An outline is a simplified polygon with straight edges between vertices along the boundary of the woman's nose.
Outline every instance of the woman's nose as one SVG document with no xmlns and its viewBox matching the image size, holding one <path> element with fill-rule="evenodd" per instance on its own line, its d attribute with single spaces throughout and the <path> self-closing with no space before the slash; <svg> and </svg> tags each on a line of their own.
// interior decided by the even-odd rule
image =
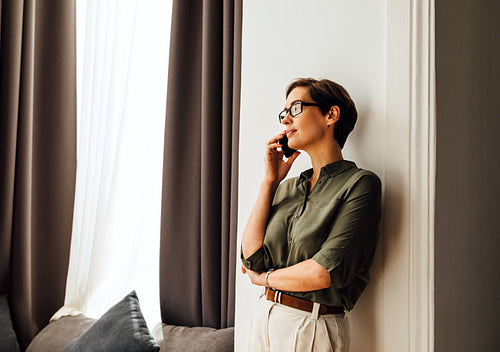
<svg viewBox="0 0 500 352">
<path fill-rule="evenodd" d="M 290 115 L 290 113 L 287 113 L 283 119 L 282 119 L 281 123 L 285 125 L 289 125 L 291 123 L 292 119 Z"/>
</svg>

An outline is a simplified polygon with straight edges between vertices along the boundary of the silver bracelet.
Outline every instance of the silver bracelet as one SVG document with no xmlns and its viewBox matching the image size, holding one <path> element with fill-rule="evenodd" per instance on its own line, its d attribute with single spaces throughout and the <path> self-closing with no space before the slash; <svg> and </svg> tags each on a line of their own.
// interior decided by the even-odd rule
<svg viewBox="0 0 500 352">
<path fill-rule="evenodd" d="M 273 269 L 271 269 L 267 271 L 265 277 L 265 281 L 266 287 L 271 288 L 272 288 L 269 283 L 268 280 L 268 278 L 271 272 L 275 270 Z"/>
</svg>

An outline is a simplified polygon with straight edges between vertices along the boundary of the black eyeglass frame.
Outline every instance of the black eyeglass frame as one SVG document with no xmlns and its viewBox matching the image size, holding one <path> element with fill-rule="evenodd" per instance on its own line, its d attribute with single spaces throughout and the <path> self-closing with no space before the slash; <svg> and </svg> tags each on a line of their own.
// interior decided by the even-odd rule
<svg viewBox="0 0 500 352">
<path fill-rule="evenodd" d="M 320 106 L 320 104 L 316 103 L 311 103 L 299 101 L 293 104 L 287 109 L 285 109 L 279 113 L 278 117 L 280 124 L 289 112 L 291 117 L 295 117 L 302 113 L 303 109 L 303 106 Z M 291 109 L 297 105 L 301 106 L 300 107 L 300 111 L 296 113 L 292 113 Z"/>
</svg>

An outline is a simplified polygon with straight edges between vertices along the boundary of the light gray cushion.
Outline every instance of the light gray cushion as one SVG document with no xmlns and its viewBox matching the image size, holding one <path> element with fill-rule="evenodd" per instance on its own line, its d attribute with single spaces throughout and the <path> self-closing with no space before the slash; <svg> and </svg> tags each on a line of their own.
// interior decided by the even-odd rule
<svg viewBox="0 0 500 352">
<path fill-rule="evenodd" d="M 160 348 L 150 333 L 141 311 L 136 293 L 133 291 L 111 308 L 84 333 L 80 336 L 72 341 L 64 348 L 63 352 L 157 352 Z"/>
<path fill-rule="evenodd" d="M 2 295 L 0 298 L 0 349 L 3 352 L 19 352 L 20 350 L 17 340 L 15 332 L 14 332 L 11 320 L 9 307 L 8 304 L 8 300 L 6 295 Z"/>
<path fill-rule="evenodd" d="M 168 325 L 164 324 L 162 329 L 164 338 L 160 343 L 160 348 L 161 352 L 175 352 L 180 351 L 199 352 L 230 352 L 234 351 L 234 328 L 218 329 L 203 327 L 188 327 Z"/>
<path fill-rule="evenodd" d="M 80 315 L 78 316 L 66 316 L 59 319 L 48 324 L 43 330 L 38 333 L 28 347 L 27 352 L 62 352 L 65 346 L 71 341 L 85 332 L 96 320 Z"/>
</svg>

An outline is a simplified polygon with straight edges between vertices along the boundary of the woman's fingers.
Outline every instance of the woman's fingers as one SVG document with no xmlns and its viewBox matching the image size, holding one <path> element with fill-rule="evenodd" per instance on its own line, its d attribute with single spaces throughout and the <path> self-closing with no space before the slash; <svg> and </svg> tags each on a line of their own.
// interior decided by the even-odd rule
<svg viewBox="0 0 500 352">
<path fill-rule="evenodd" d="M 280 182 L 285 177 L 288 172 L 293 161 L 298 155 L 294 156 L 291 160 L 284 161 L 284 154 L 282 150 L 282 145 L 279 141 L 285 134 L 284 130 L 283 132 L 277 135 L 270 140 L 266 146 L 265 163 L 265 172 L 266 178 L 272 182 Z"/>
<path fill-rule="evenodd" d="M 286 132 L 287 131 L 282 131 L 281 133 L 275 136 L 267 142 L 267 151 L 270 152 L 275 151 L 279 153 L 279 158 L 281 159 L 283 158 L 283 154 L 281 150 L 277 148 L 282 148 L 282 144 L 279 141 L 285 136 Z"/>
<path fill-rule="evenodd" d="M 277 143 L 272 143 L 267 145 L 267 149 L 270 150 L 275 150 L 283 145 L 279 144 L 281 143 L 275 142 Z"/>
<path fill-rule="evenodd" d="M 282 131 L 281 133 L 275 136 L 267 142 L 267 145 L 273 144 L 277 142 L 278 142 L 279 139 L 283 138 L 286 132 L 287 131 Z"/>
</svg>

